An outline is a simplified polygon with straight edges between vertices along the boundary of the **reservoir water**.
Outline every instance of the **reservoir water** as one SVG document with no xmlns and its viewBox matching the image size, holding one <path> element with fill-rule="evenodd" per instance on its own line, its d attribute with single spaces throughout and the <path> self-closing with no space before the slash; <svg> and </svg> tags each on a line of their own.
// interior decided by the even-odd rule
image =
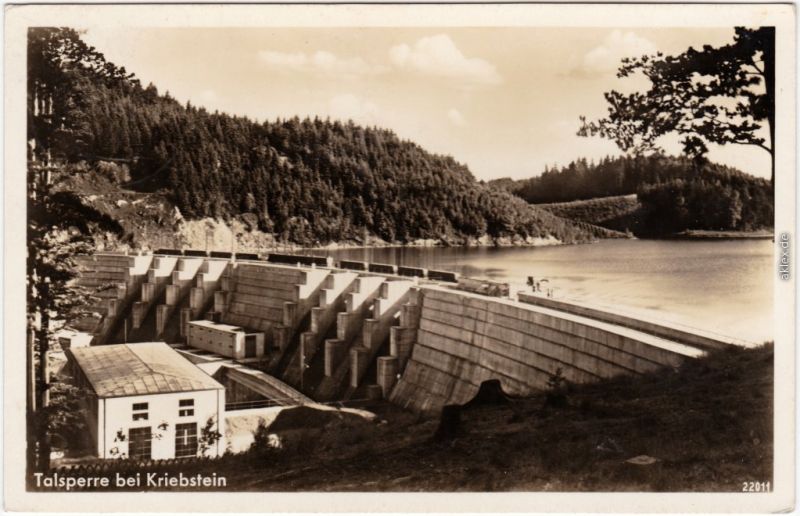
<svg viewBox="0 0 800 516">
<path fill-rule="evenodd" d="M 527 248 L 470 248 L 408 247 L 344 249 L 328 251 L 335 258 L 359 260 L 455 271 L 469 277 L 483 277 L 523 285 L 528 276 L 548 280 L 547 286 L 554 289 L 554 297 L 585 302 L 633 315 L 640 315 L 755 343 L 773 339 L 773 282 L 775 274 L 772 240 L 681 241 L 677 240 L 607 240 L 592 244 Z"/>
</svg>

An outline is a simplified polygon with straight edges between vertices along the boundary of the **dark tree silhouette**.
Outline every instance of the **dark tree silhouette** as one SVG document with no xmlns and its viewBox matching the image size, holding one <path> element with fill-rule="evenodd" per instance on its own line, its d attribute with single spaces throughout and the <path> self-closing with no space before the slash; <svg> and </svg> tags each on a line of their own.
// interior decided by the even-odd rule
<svg viewBox="0 0 800 516">
<path fill-rule="evenodd" d="M 28 471 L 46 471 L 49 467 L 51 422 L 58 420 L 58 415 L 48 408 L 51 382 L 48 366 L 48 355 L 54 325 L 53 314 L 63 326 L 91 313 L 90 306 L 99 300 L 92 292 L 73 283 L 78 274 L 77 256 L 89 254 L 93 251 L 91 234 L 99 228 L 120 234 L 120 226 L 82 203 L 78 195 L 60 188 L 59 178 L 74 173 L 77 167 L 65 161 L 78 149 L 86 149 L 89 132 L 84 129 L 84 114 L 88 101 L 85 83 L 89 79 L 107 84 L 116 84 L 131 80 L 124 70 L 105 61 L 104 57 L 82 41 L 73 29 L 33 28 L 28 32 L 28 89 L 27 94 L 29 157 L 27 180 L 28 196 L 27 213 L 27 262 L 28 368 L 36 358 L 38 374 L 28 373 L 35 378 L 35 392 L 28 393 L 28 428 L 35 431 L 28 435 Z"/>
<path fill-rule="evenodd" d="M 577 131 L 580 136 L 598 135 L 612 140 L 624 151 L 638 154 L 658 150 L 657 138 L 669 133 L 677 133 L 683 136 L 684 152 L 701 161 L 708 150 L 706 143 L 755 145 L 771 153 L 772 181 L 774 185 L 775 67 L 775 30 L 773 26 L 754 29 L 737 27 L 733 43 L 716 48 L 706 45 L 701 51 L 691 48 L 677 56 L 657 55 L 623 59 L 617 74 L 620 79 L 640 72 L 651 81 L 649 91 L 625 94 L 615 91 L 606 92 L 609 116 L 591 123 L 581 116 L 582 127 Z M 769 142 L 759 134 L 765 121 L 768 127 Z"/>
</svg>

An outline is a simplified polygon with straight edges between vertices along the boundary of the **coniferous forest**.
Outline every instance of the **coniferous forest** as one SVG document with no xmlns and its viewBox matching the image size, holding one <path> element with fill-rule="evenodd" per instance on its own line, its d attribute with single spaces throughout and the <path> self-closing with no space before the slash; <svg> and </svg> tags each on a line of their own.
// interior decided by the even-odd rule
<svg viewBox="0 0 800 516">
<path fill-rule="evenodd" d="M 773 188 L 769 180 L 754 177 L 730 167 L 708 162 L 700 163 L 688 158 L 656 154 L 651 156 L 606 158 L 597 163 L 590 163 L 583 159 L 577 160 L 564 167 L 549 169 L 539 176 L 519 181 L 502 179 L 491 182 L 496 186 L 503 188 L 533 204 L 558 203 L 622 195 L 637 194 L 642 207 L 642 218 L 639 235 L 663 235 L 691 229 L 710 230 L 752 230 L 772 227 L 774 219 L 774 203 Z"/>
<path fill-rule="evenodd" d="M 275 234 L 279 239 L 303 245 L 317 245 L 340 241 L 360 241 L 366 232 L 389 242 L 405 243 L 418 239 L 433 239 L 456 244 L 483 237 L 524 239 L 552 236 L 564 242 L 579 242 L 605 235 L 601 228 L 581 227 L 530 205 L 505 191 L 477 182 L 467 167 L 448 156 L 435 155 L 385 129 L 362 127 L 347 121 L 296 118 L 259 122 L 180 103 L 151 84 L 145 87 L 127 70 L 107 61 L 99 51 L 86 45 L 73 29 L 31 29 L 29 41 L 29 111 L 51 110 L 51 119 L 30 115 L 29 140 L 47 143 L 48 150 L 68 162 L 123 163 L 130 169 L 130 180 L 124 186 L 138 190 L 167 192 L 185 218 L 247 216 L 262 231 Z M 46 120 L 60 120 L 59 129 Z"/>
<path fill-rule="evenodd" d="M 612 235 L 600 229 L 578 224 L 530 204 L 554 203 L 636 193 L 646 212 L 643 235 L 658 235 L 690 229 L 747 230 L 772 227 L 773 193 L 770 183 L 731 168 L 707 162 L 700 164 L 687 158 L 662 156 L 606 158 L 595 164 L 580 159 L 527 180 L 477 182 L 467 167 L 448 156 L 435 155 L 385 129 L 359 126 L 349 121 L 294 118 L 260 122 L 181 103 L 153 85 L 143 86 L 136 77 L 84 43 L 76 30 L 37 27 L 29 32 L 29 139 L 32 153 L 46 153 L 68 163 L 81 163 L 99 170 L 110 165 L 125 167 L 123 187 L 137 191 L 164 192 L 185 218 L 229 220 L 236 217 L 281 241 L 304 245 L 323 245 L 334 242 L 364 242 L 368 234 L 388 242 L 405 243 L 427 238 L 450 244 L 461 244 L 481 238 L 515 240 L 552 237 L 569 244 Z"/>
</svg>

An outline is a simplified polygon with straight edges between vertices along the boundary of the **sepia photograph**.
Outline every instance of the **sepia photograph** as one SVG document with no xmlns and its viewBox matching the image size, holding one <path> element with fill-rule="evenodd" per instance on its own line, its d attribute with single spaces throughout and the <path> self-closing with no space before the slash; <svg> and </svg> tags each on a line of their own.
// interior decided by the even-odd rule
<svg viewBox="0 0 800 516">
<path fill-rule="evenodd" d="M 102 493 L 130 496 L 128 510 L 145 510 L 165 492 L 177 493 L 171 510 L 294 510 L 291 500 L 318 493 L 319 511 L 349 510 L 370 493 L 407 501 L 411 492 L 452 497 L 480 492 L 534 510 L 529 496 L 596 494 L 599 499 L 582 510 L 612 510 L 610 495 L 643 495 L 651 510 L 683 510 L 695 495 L 716 495 L 707 510 L 790 510 L 794 503 L 795 15 L 792 6 L 483 5 L 32 6 L 7 9 L 6 134 L 5 480 L 24 510 L 110 510 Z M 225 505 L 224 493 L 260 494 L 261 506 Z M 543 498 L 553 511 L 571 507 Z"/>
</svg>

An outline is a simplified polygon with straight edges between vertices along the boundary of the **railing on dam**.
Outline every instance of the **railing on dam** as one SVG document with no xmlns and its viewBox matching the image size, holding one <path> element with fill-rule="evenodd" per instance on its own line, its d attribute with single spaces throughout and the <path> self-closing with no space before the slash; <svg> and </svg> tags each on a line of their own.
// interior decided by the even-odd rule
<svg viewBox="0 0 800 516">
<path fill-rule="evenodd" d="M 188 249 L 177 249 L 161 248 L 153 251 L 153 255 L 172 256 L 202 257 L 222 259 L 231 259 L 239 261 L 255 261 L 287 265 L 335 268 L 349 270 L 370 272 L 416 278 L 420 278 L 447 283 L 458 283 L 460 276 L 458 272 L 425 269 L 416 267 L 348 260 L 335 261 L 331 256 L 304 255 L 280 253 L 246 253 L 211 251 Z"/>
</svg>

